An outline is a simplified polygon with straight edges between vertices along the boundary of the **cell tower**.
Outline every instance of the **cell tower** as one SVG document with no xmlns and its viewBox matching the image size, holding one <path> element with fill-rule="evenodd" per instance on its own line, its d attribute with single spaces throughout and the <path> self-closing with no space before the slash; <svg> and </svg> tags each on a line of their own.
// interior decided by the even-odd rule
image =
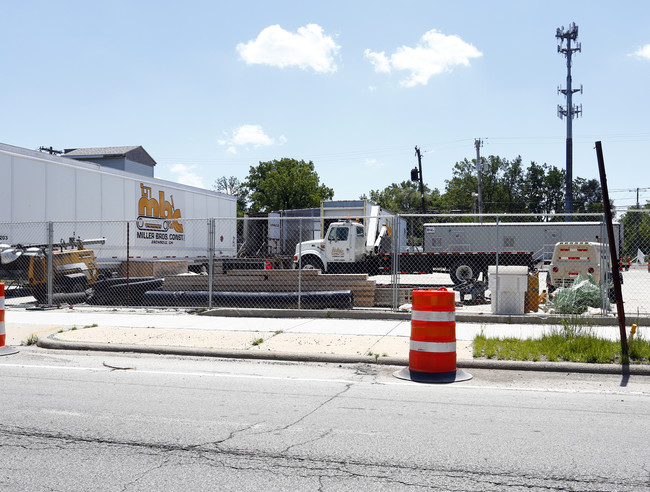
<svg viewBox="0 0 650 492">
<path fill-rule="evenodd" d="M 572 104 L 572 97 L 573 93 L 583 91 L 582 84 L 579 89 L 572 89 L 571 65 L 572 63 L 572 52 L 581 52 L 581 43 L 576 42 L 578 35 L 578 27 L 573 22 L 565 32 L 564 26 L 556 30 L 556 36 L 559 40 L 559 44 L 557 48 L 558 52 L 564 54 L 567 59 L 567 76 L 566 89 L 562 89 L 558 86 L 558 93 L 564 94 L 567 102 L 566 107 L 559 105 L 557 109 L 560 120 L 566 117 L 567 121 L 566 156 L 566 190 L 565 211 L 568 215 L 573 213 L 572 170 L 572 121 L 574 117 L 579 116 L 582 112 L 582 105 L 576 106 Z M 565 221 L 571 221 L 573 217 L 567 216 Z M 575 42 L 575 47 L 572 47 L 572 41 Z M 566 48 L 564 44 L 566 40 Z"/>
</svg>

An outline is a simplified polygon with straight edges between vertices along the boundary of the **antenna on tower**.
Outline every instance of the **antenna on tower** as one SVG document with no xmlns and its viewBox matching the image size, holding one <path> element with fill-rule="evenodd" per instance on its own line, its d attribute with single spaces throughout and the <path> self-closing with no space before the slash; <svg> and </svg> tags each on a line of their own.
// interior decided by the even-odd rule
<svg viewBox="0 0 650 492">
<path fill-rule="evenodd" d="M 572 67 L 572 53 L 581 51 L 581 43 L 577 43 L 578 31 L 578 27 L 573 22 L 566 31 L 564 26 L 556 30 L 556 37 L 559 41 L 557 49 L 558 53 L 562 53 L 567 59 L 567 80 L 566 89 L 558 88 L 558 94 L 561 93 L 566 97 L 566 106 L 558 105 L 557 110 L 558 117 L 563 120 L 566 116 L 567 124 L 566 155 L 566 188 L 565 211 L 568 214 L 573 214 L 572 169 L 572 120 L 582 114 L 582 105 L 574 105 L 572 101 L 572 95 L 577 92 L 583 93 L 583 89 L 582 84 L 579 89 L 572 89 L 571 65 Z M 566 221 L 572 221 L 572 216 L 567 214 Z M 573 41 L 576 45 L 571 47 Z"/>
</svg>

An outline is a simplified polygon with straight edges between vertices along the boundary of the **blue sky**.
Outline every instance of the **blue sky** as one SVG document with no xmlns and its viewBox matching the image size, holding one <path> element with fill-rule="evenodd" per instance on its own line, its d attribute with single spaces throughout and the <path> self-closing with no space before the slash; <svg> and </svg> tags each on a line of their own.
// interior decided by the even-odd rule
<svg viewBox="0 0 650 492">
<path fill-rule="evenodd" d="M 222 175 L 245 179 L 251 165 L 285 157 L 313 161 L 322 182 L 334 189 L 336 199 L 355 199 L 363 194 L 408 179 L 416 161 L 414 146 L 423 152 L 423 173 L 426 184 L 442 191 L 456 161 L 475 158 L 474 139 L 483 138 L 482 155 L 498 155 L 510 160 L 520 155 L 526 167 L 533 161 L 565 168 L 566 123 L 557 118 L 557 105 L 566 103 L 556 88 L 566 86 L 566 60 L 557 50 L 556 28 L 576 22 L 583 51 L 573 56 L 573 86 L 585 89 L 574 96 L 574 104 L 582 104 L 583 116 L 574 120 L 574 176 L 599 179 L 594 142 L 602 140 L 609 188 L 617 206 L 634 205 L 638 187 L 642 204 L 650 197 L 648 162 L 650 138 L 650 2 L 644 1 L 372 1 L 134 1 L 1 1 L 3 24 L 0 37 L 4 76 L 0 80 L 0 142 L 33 149 L 44 146 L 57 148 L 142 145 L 157 162 L 156 177 L 208 188 Z"/>
</svg>

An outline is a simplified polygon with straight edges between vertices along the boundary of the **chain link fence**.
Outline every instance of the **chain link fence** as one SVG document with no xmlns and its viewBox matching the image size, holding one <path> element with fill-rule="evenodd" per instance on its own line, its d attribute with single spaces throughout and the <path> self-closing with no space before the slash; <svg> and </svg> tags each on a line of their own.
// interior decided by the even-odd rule
<svg viewBox="0 0 650 492">
<path fill-rule="evenodd" d="M 650 283 L 650 210 L 631 210 L 618 217 L 610 239 L 602 215 L 574 214 L 569 222 L 563 215 L 435 215 L 321 216 L 318 209 L 272 214 L 250 214 L 243 218 L 182 219 L 182 224 L 172 221 L 154 221 L 78 222 L 0 223 L 0 279 L 6 286 L 7 304 L 52 306 L 83 303 L 93 306 L 145 306 L 186 308 L 396 310 L 408 308 L 414 288 L 455 290 L 458 312 L 498 314 L 561 313 L 605 315 L 616 311 L 615 274 L 622 282 L 622 297 L 627 315 L 646 315 L 650 313 L 646 284 Z"/>
</svg>

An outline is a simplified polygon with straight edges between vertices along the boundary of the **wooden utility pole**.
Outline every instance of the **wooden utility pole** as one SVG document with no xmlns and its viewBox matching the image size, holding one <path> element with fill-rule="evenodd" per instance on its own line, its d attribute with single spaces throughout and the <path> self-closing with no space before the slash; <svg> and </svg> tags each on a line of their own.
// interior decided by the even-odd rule
<svg viewBox="0 0 650 492">
<path fill-rule="evenodd" d="M 603 204 L 609 242 L 611 270 L 615 294 L 621 341 L 622 356 L 627 360 L 628 354 L 628 350 L 627 337 L 625 325 L 625 316 L 620 278 L 618 258 L 612 220 L 611 206 L 609 198 L 601 141 L 595 142 L 596 148 L 603 199 Z M 605 281 L 605 287 L 608 288 L 608 282 Z"/>
</svg>

